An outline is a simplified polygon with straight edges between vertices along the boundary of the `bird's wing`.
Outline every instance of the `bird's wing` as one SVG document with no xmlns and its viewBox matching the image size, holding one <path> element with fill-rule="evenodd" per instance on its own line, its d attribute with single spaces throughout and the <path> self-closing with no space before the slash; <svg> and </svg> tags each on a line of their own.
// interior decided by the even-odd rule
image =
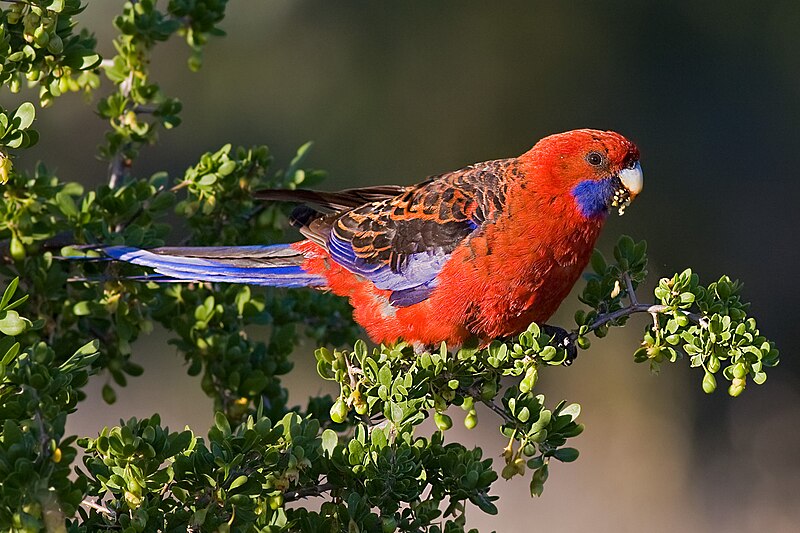
<svg viewBox="0 0 800 533">
<path fill-rule="evenodd" d="M 437 276 L 455 248 L 472 234 L 494 220 L 503 208 L 506 188 L 506 177 L 515 160 L 497 160 L 474 165 L 461 170 L 435 177 L 417 186 L 404 188 L 400 195 L 364 204 L 339 214 L 312 216 L 304 221 L 306 232 L 325 238 L 325 244 L 333 260 L 349 270 L 370 280 L 380 289 L 393 291 L 390 303 L 398 307 L 411 305 L 427 298 L 435 286 Z"/>
</svg>

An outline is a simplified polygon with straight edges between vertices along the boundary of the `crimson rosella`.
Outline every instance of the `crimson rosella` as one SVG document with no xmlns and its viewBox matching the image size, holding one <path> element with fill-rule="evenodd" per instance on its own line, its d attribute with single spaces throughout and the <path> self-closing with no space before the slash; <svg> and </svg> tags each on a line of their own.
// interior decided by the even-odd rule
<svg viewBox="0 0 800 533">
<path fill-rule="evenodd" d="M 290 219 L 307 239 L 289 244 L 224 247 L 168 247 L 149 250 L 113 246 L 103 249 L 112 258 L 153 268 L 160 275 L 179 280 L 239 283 L 285 287 L 309 286 L 349 298 L 355 317 L 375 342 L 407 341 L 420 347 L 446 342 L 457 346 L 474 337 L 482 343 L 521 332 L 532 322 L 544 323 L 555 311 L 584 270 L 602 226 L 612 206 L 622 211 L 642 189 L 643 181 L 637 146 L 616 132 L 584 129 L 548 136 L 519 157 L 485 162 L 437 176 L 413 186 L 376 186 L 332 192 L 301 190 L 272 190 L 257 192 L 259 199 L 299 202 Z"/>
</svg>

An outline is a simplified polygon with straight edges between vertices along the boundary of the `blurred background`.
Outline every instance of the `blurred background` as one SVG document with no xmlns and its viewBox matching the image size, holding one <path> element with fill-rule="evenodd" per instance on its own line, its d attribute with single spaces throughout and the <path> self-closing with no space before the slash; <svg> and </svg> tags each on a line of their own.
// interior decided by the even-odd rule
<svg viewBox="0 0 800 533">
<path fill-rule="evenodd" d="M 800 369 L 791 340 L 800 292 L 800 267 L 798 150 L 800 135 L 800 4 L 797 0 L 704 2 L 539 2 L 417 1 L 395 2 L 284 0 L 253 2 L 231 0 L 223 26 L 229 35 L 208 44 L 201 73 L 186 71 L 187 47 L 177 40 L 159 46 L 152 67 L 165 93 L 183 100 L 182 127 L 162 134 L 160 146 L 145 150 L 133 172 L 144 177 L 163 168 L 178 177 L 204 153 L 226 144 L 269 144 L 281 166 L 309 139 L 316 143 L 307 164 L 330 171 L 325 189 L 414 181 L 478 161 L 519 155 L 546 134 L 582 127 L 614 129 L 633 139 L 641 148 L 646 190 L 623 218 L 611 216 L 599 246 L 607 253 L 622 232 L 649 241 L 652 281 L 691 265 L 706 284 L 724 273 L 745 281 L 745 294 L 763 332 L 778 343 L 783 359 L 763 387 L 750 383 L 742 396 L 731 400 L 722 389 L 707 397 L 699 387 L 703 374 L 682 361 L 654 376 L 631 360 L 644 317 L 596 342 L 571 368 L 547 368 L 538 384 L 553 405 L 562 398 L 581 403 L 586 431 L 576 441 L 582 456 L 573 464 L 554 464 L 543 497 L 530 499 L 527 478 L 495 482 L 500 513 L 494 518 L 472 510 L 468 524 L 484 531 L 796 531 L 800 522 Z M 175 430 L 187 424 L 202 435 L 211 423 L 211 405 L 161 334 L 140 340 L 134 354 L 147 373 L 118 393 L 118 403 L 108 407 L 99 396 L 105 377 L 91 383 L 87 404 L 70 419 L 68 432 L 92 435 L 123 417 L 159 414 Z M 30 166 L 39 158 L 58 168 L 61 179 L 93 184 L 106 180 L 107 168 L 87 147 L 100 144 L 105 126 L 79 96 L 59 98 L 52 111 L 38 115 L 41 143 L 16 164 Z M 294 404 L 329 388 L 314 372 L 312 345 L 295 354 L 296 370 L 286 378 Z M 477 430 L 455 429 L 447 436 L 480 446 L 497 461 L 504 444 L 491 413 L 482 410 Z M 111 19 L 123 2 L 90 2 L 82 23 L 96 33 L 103 55 L 113 56 Z M 578 301 L 569 298 L 553 321 L 569 328 Z"/>
</svg>

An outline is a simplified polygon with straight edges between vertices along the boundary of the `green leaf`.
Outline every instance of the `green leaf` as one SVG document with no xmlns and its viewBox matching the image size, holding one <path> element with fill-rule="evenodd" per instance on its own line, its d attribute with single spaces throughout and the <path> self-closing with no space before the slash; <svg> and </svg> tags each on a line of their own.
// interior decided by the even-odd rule
<svg viewBox="0 0 800 533">
<path fill-rule="evenodd" d="M 174 436 L 174 438 L 170 438 L 168 445 L 164 452 L 164 457 L 168 458 L 184 451 L 189 447 L 193 438 L 193 433 L 188 429 Z"/>
<path fill-rule="evenodd" d="M 24 102 L 16 110 L 12 118 L 12 122 L 19 119 L 20 123 L 17 127 L 21 130 L 27 129 L 33 123 L 35 116 L 35 108 L 33 104 L 29 102 Z"/>
<path fill-rule="evenodd" d="M 598 274 L 603 275 L 607 269 L 607 264 L 605 259 L 603 255 L 599 250 L 595 249 L 591 257 L 591 266 L 594 271 Z"/>
<path fill-rule="evenodd" d="M 99 340 L 92 340 L 79 348 L 75 353 L 75 355 L 80 356 L 92 355 L 98 352 L 99 346 Z"/>
<path fill-rule="evenodd" d="M 14 342 L 5 352 L 0 361 L 0 365 L 9 365 L 16 357 L 19 353 L 20 349 L 20 342 Z M 4 340 L 8 340 L 12 341 L 14 340 L 7 336 Z M 5 345 L 2 347 L 5 348 Z M 0 353 L 2 353 L 1 349 Z"/>
<path fill-rule="evenodd" d="M 354 354 L 359 361 L 361 361 L 366 357 L 368 352 L 366 343 L 360 339 L 355 342 L 354 347 Z"/>
<path fill-rule="evenodd" d="M 558 414 L 560 417 L 565 415 L 570 417 L 573 422 L 579 415 L 581 410 L 580 404 L 573 403 L 565 407 Z"/>
<path fill-rule="evenodd" d="M 248 480 L 248 477 L 245 475 L 239 475 L 230 485 L 229 490 L 233 490 L 240 486 L 245 484 Z"/>
<path fill-rule="evenodd" d="M 102 59 L 99 55 L 92 50 L 83 48 L 70 48 L 68 52 L 64 55 L 63 61 L 65 65 L 77 70 L 88 70 L 96 67 L 101 63 Z"/>
<path fill-rule="evenodd" d="M 572 462 L 576 460 L 579 456 L 579 452 L 576 448 L 567 447 L 565 448 L 561 448 L 555 451 L 553 455 L 554 458 L 562 462 Z"/>
<path fill-rule="evenodd" d="M 78 217 L 79 211 L 72 196 L 65 194 L 63 191 L 56 194 L 55 197 L 56 203 L 58 204 L 59 208 L 64 215 L 68 217 Z"/>
<path fill-rule="evenodd" d="M 18 312 L 13 310 L 0 312 L 0 331 L 6 335 L 13 336 L 19 335 L 25 331 L 30 323 L 28 320 L 20 316 Z"/>
<path fill-rule="evenodd" d="M 491 515 L 496 515 L 498 511 L 497 507 L 493 504 L 491 500 L 497 498 L 496 496 L 492 497 L 481 493 L 479 493 L 469 499 L 474 503 L 485 513 Z M 475 530 L 470 530 L 471 532 Z"/>
<path fill-rule="evenodd" d="M 546 464 L 534 472 L 532 478 L 530 486 L 530 491 L 532 496 L 540 497 L 543 492 L 544 486 L 548 476 L 548 465 Z"/>
<path fill-rule="evenodd" d="M 214 423 L 216 428 L 226 437 L 231 434 L 231 427 L 229 422 L 227 418 L 224 413 L 217 411 L 214 417 Z"/>
<path fill-rule="evenodd" d="M 107 404 L 111 404 L 115 403 L 116 399 L 116 394 L 113 388 L 109 384 L 105 384 L 102 389 L 102 398 Z"/>
<path fill-rule="evenodd" d="M 295 157 L 291 160 L 290 164 L 285 171 L 285 176 L 290 178 L 293 177 L 303 160 L 313 145 L 313 141 L 309 141 L 304 144 L 298 148 Z"/>
<path fill-rule="evenodd" d="M 11 420 L 6 419 L 4 423 L 3 430 L 4 447 L 9 448 L 23 439 L 23 433 L 18 425 Z"/>
<path fill-rule="evenodd" d="M 389 364 L 384 364 L 380 369 L 378 373 L 378 382 L 385 387 L 390 388 L 392 381 L 392 374 L 390 369 Z"/>
<path fill-rule="evenodd" d="M 15 277 L 8 285 L 5 290 L 1 300 L 0 301 L 0 310 L 4 310 L 9 302 L 13 296 L 18 286 L 19 282 L 19 277 Z"/>
<path fill-rule="evenodd" d="M 81 301 L 76 303 L 73 307 L 73 313 L 77 316 L 86 316 L 90 315 L 91 311 L 90 306 L 90 302 L 86 301 Z"/>
<path fill-rule="evenodd" d="M 332 456 L 333 452 L 335 448 L 338 443 L 338 436 L 335 431 L 329 429 L 325 429 L 322 433 L 321 438 L 322 444 L 322 448 L 325 452 L 328 457 Z"/>
<path fill-rule="evenodd" d="M 217 172 L 220 176 L 226 176 L 232 173 L 236 168 L 236 162 L 230 160 L 223 163 L 218 167 Z"/>
<path fill-rule="evenodd" d="M 6 140 L 4 136 L 4 144 L 10 148 L 16 149 L 23 145 L 24 138 L 21 131 L 17 131 Z"/>
</svg>

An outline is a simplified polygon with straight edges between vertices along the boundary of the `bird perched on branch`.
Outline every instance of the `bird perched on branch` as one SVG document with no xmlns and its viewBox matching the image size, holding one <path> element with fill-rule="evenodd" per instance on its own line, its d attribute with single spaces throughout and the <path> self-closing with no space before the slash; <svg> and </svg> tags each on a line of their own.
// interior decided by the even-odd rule
<svg viewBox="0 0 800 533">
<path fill-rule="evenodd" d="M 163 248 L 148 250 L 116 246 L 103 249 L 112 258 L 152 268 L 162 276 L 178 280 L 239 283 L 284 287 L 311 287 L 349 298 L 356 320 L 375 342 L 407 341 L 423 347 L 445 342 L 457 346 L 474 337 L 482 343 L 519 333 L 532 322 L 544 323 L 555 311 L 586 267 L 605 218 L 613 207 L 621 212 L 642 189 L 643 181 L 637 146 L 615 132 L 584 129 L 548 136 L 519 157 L 485 162 L 437 176 L 413 186 L 376 186 L 332 192 L 301 190 L 267 190 L 256 193 L 260 200 L 299 202 L 290 219 L 306 239 L 290 244 L 225 247 Z"/>
</svg>

